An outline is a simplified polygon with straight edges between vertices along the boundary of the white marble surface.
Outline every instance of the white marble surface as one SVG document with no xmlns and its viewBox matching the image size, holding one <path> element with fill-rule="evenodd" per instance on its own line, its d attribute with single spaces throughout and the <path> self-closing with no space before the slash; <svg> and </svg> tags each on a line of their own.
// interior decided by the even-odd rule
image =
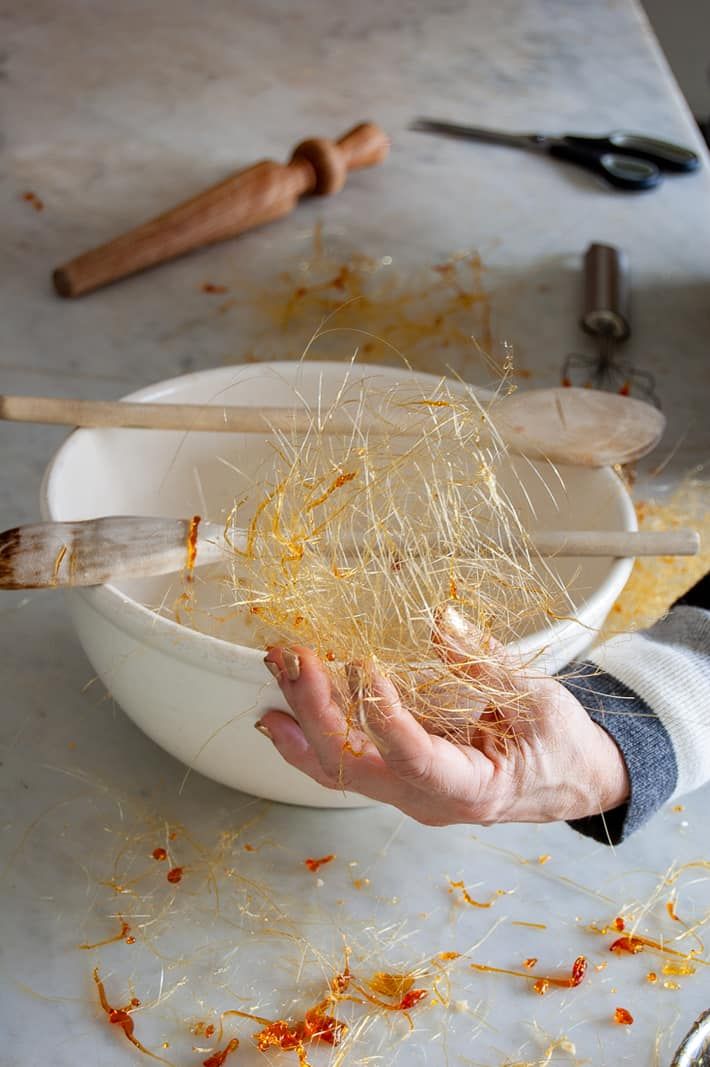
<svg viewBox="0 0 710 1067">
<path fill-rule="evenodd" d="M 337 248 L 392 256 L 399 270 L 415 269 L 457 249 L 477 248 L 485 261 L 497 336 L 511 341 L 537 384 L 555 382 L 564 353 L 584 345 L 576 325 L 580 254 L 592 239 L 618 243 L 631 255 L 634 299 L 631 355 L 655 374 L 670 426 L 664 449 L 678 448 L 663 477 L 668 481 L 707 458 L 706 352 L 710 328 L 710 171 L 667 182 L 653 194 L 633 198 L 606 191 L 582 171 L 511 151 L 425 137 L 405 130 L 416 114 L 543 130 L 635 128 L 701 147 L 687 111 L 637 7 L 630 0 L 377 4 L 286 4 L 46 2 L 32 0 L 0 15 L 2 119 L 0 190 L 4 219 L 0 363 L 3 390 L 112 398 L 156 379 L 244 357 L 252 325 L 247 304 L 221 315 L 199 287 L 205 279 L 234 288 L 294 266 L 319 218 Z M 669 1062 L 669 1037 L 653 1060 L 657 1028 L 671 1028 L 675 1040 L 707 1002 L 707 980 L 678 978 L 679 991 L 645 984 L 644 974 L 659 958 L 617 961 L 584 926 L 610 920 L 621 907 L 647 892 L 672 859 L 700 859 L 707 850 L 707 792 L 688 799 L 684 813 L 669 810 L 616 852 L 590 844 L 564 827 L 426 830 L 387 810 L 332 813 L 266 806 L 192 776 L 143 737 L 97 688 L 56 595 L 3 594 L 0 612 L 2 650 L 0 926 L 0 1066 L 94 1063 L 115 1067 L 143 1060 L 101 1017 L 89 975 L 96 956 L 75 946 L 113 934 L 122 905 L 100 881 L 109 877 L 122 826 L 130 835 L 146 809 L 184 825 L 206 847 L 222 832 L 259 816 L 219 866 L 269 883 L 293 921 L 287 929 L 333 952 L 343 929 L 373 969 L 407 967 L 441 949 L 465 950 L 503 918 L 475 959 L 514 968 L 534 954 L 546 968 L 567 967 L 578 950 L 607 965 L 579 989 L 536 998 L 523 982 L 456 969 L 454 996 L 485 1017 L 422 1006 L 408 1041 L 403 1020 L 375 1029 L 348 1061 L 373 1052 L 382 1063 L 497 1065 L 517 1056 L 534 1020 L 554 1035 L 569 1032 L 582 1058 L 596 1066 Z M 394 138 L 387 166 L 355 175 L 341 197 L 307 204 L 284 222 L 76 302 L 62 302 L 50 291 L 50 269 L 59 263 L 263 154 L 281 158 L 302 135 L 335 135 L 366 116 L 378 119 Z M 186 929 L 168 929 L 161 947 L 181 945 L 189 960 L 182 968 L 163 959 L 165 992 L 187 973 L 189 981 L 158 1007 L 135 1015 L 137 1035 L 180 1065 L 202 1063 L 184 1020 L 258 1002 L 267 1016 L 296 1010 L 318 991 L 309 978 L 296 1005 L 299 942 L 261 936 L 254 901 L 235 891 L 217 918 L 203 869 L 182 834 L 172 847 L 186 862 Z M 1 425 L 0 513 L 3 527 L 35 518 L 41 473 L 62 431 Z M 127 993 L 129 977 L 146 1003 L 159 989 L 161 966 L 140 935 L 135 946 L 113 945 L 98 954 L 115 1005 Z M 498 888 L 517 890 L 489 910 L 453 909 L 445 877 L 462 878 L 485 900 Z M 677 906 L 689 917 L 708 910 L 710 895 L 700 872 Z M 338 853 L 318 885 L 300 864 L 303 856 Z M 235 1063 L 260 1061 L 241 1022 Z M 371 932 L 388 926 L 399 939 L 382 955 Z M 637 1017 L 630 1030 L 609 1022 L 618 1003 Z M 556 880 L 559 874 L 603 892 L 605 900 Z M 546 933 L 509 924 L 514 918 L 550 924 Z M 27 189 L 42 197 L 42 213 L 20 199 Z M 670 932 L 668 916 L 649 921 L 648 932 Z M 371 885 L 352 890 L 353 872 L 366 872 Z M 140 848 L 160 844 L 151 828 Z M 240 849 L 244 839 L 261 846 L 254 854 Z M 497 847 L 534 861 L 524 866 Z"/>
</svg>

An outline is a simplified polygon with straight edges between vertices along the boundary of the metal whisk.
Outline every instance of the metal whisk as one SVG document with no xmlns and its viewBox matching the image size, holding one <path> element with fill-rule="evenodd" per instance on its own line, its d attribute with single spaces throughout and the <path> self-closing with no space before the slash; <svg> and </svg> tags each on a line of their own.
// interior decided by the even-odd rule
<svg viewBox="0 0 710 1067">
<path fill-rule="evenodd" d="M 580 326 L 596 340 L 596 354 L 572 353 L 565 360 L 562 371 L 562 385 L 577 385 L 603 389 L 625 395 L 634 394 L 660 408 L 660 402 L 655 391 L 655 381 L 651 374 L 634 366 L 619 350 L 619 346 L 630 336 L 628 260 L 624 252 L 613 246 L 593 242 L 584 255 L 584 300 Z"/>
</svg>

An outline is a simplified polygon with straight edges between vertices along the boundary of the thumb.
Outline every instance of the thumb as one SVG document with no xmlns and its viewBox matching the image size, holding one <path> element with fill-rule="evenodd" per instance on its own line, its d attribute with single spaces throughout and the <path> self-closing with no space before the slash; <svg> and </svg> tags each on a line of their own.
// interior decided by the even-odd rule
<svg viewBox="0 0 710 1067">
<path fill-rule="evenodd" d="M 432 638 L 439 654 L 445 661 L 450 663 L 466 681 L 480 703 L 482 712 L 494 710 L 497 718 L 519 713 L 521 698 L 529 688 L 517 662 L 503 645 L 474 624 L 450 603 L 441 607 L 436 613 Z"/>
</svg>

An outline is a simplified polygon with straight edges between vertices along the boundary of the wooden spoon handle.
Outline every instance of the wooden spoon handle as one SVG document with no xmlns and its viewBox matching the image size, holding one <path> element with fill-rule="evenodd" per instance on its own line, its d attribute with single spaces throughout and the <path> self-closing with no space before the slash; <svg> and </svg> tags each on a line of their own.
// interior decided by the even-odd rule
<svg viewBox="0 0 710 1067">
<path fill-rule="evenodd" d="M 673 530 L 651 531 L 544 531 L 532 533 L 530 537 L 535 551 L 544 557 L 599 557 L 622 558 L 654 556 L 692 556 L 698 553 L 700 545 L 699 533 L 692 529 L 678 528 Z"/>
<path fill-rule="evenodd" d="M 654 408 L 637 400 L 584 389 L 545 389 L 516 394 L 498 401 L 489 425 L 487 418 L 480 428 L 484 437 L 488 431 L 501 438 L 510 452 L 559 463 L 596 467 L 628 462 L 650 452 L 662 434 L 665 423 L 663 415 Z M 0 395 L 0 419 L 76 426 L 139 428 L 188 432 L 267 433 L 274 431 L 305 433 L 313 424 L 313 415 L 304 408 L 90 401 L 26 396 Z M 414 434 L 425 428 L 405 399 L 398 419 L 396 410 L 383 413 L 374 408 L 363 411 L 343 407 L 322 415 L 321 429 L 326 433 L 349 434 L 355 429 L 368 434 Z"/>
<path fill-rule="evenodd" d="M 0 589 L 92 586 L 123 578 L 171 573 L 228 558 L 234 548 L 243 549 L 247 542 L 244 530 L 230 530 L 227 541 L 224 528 L 216 524 L 204 523 L 197 516 L 190 520 L 155 517 L 116 516 L 75 522 L 51 522 L 13 528 L 0 535 Z M 695 555 L 700 541 L 696 531 L 680 529 L 654 532 L 606 531 L 544 531 L 530 535 L 532 551 L 544 556 L 630 557 L 644 555 Z"/>
<path fill-rule="evenodd" d="M 207 525 L 201 529 L 199 516 L 190 520 L 159 517 L 115 516 L 75 522 L 48 522 L 17 527 L 0 534 L 0 589 L 80 587 L 104 584 L 116 579 L 142 577 L 176 572 L 223 558 L 228 547 L 222 527 Z"/>
<path fill-rule="evenodd" d="M 194 249 L 231 237 L 290 213 L 301 196 L 308 194 L 327 195 L 337 192 L 344 185 L 348 171 L 380 163 L 388 153 L 389 139 L 375 123 L 362 123 L 335 142 L 325 138 L 305 140 L 295 148 L 288 164 L 266 160 L 242 170 L 154 219 L 107 243 L 83 254 L 56 269 L 52 277 L 56 290 L 62 297 L 76 297 L 134 273 L 176 257 Z"/>
<path fill-rule="evenodd" d="M 89 401 L 70 398 L 0 395 L 0 420 L 84 427 L 122 428 L 196 432 L 240 433 L 269 433 L 275 430 L 297 433 L 307 432 L 314 419 L 305 409 L 280 407 L 233 406 L 100 401 Z M 334 433 L 351 433 L 356 419 L 348 417 L 346 412 L 335 412 L 327 420 L 328 431 Z M 366 423 L 356 422 L 369 432 L 378 432 L 378 423 L 373 419 Z M 379 422 L 380 433 L 391 433 L 391 427 Z"/>
</svg>

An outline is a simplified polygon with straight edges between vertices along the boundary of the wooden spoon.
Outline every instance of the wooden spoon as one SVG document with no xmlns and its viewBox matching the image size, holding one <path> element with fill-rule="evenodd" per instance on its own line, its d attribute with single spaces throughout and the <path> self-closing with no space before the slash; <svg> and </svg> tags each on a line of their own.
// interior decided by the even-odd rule
<svg viewBox="0 0 710 1067">
<path fill-rule="evenodd" d="M 246 538 L 244 530 L 231 530 L 227 541 L 224 526 L 205 522 L 196 517 L 190 520 L 155 517 L 116 516 L 75 522 L 54 522 L 17 527 L 0 534 L 0 588 L 11 589 L 92 586 L 123 578 L 173 573 L 185 569 L 190 574 L 194 567 L 231 558 L 234 548 L 244 550 Z M 530 534 L 530 549 L 544 556 L 575 556 L 626 557 L 642 555 L 694 555 L 699 547 L 698 534 L 690 529 L 653 532 L 605 531 L 547 531 Z"/>
<path fill-rule="evenodd" d="M 596 467 L 632 462 L 654 449 L 665 428 L 665 417 L 655 408 L 638 400 L 601 391 L 572 388 L 552 388 L 515 393 L 496 402 L 492 418 L 481 412 L 482 431 L 497 434 L 511 452 L 557 463 Z M 268 433 L 272 431 L 305 432 L 313 425 L 313 416 L 306 410 L 293 408 L 91 401 L 23 396 L 0 395 L 0 419 L 88 427 L 117 427 L 174 430 L 188 432 Z M 345 409 L 323 415 L 322 427 L 325 432 L 351 434 L 355 426 L 369 433 L 416 432 L 417 420 L 410 409 L 400 425 L 375 413 L 350 413 Z"/>
</svg>

